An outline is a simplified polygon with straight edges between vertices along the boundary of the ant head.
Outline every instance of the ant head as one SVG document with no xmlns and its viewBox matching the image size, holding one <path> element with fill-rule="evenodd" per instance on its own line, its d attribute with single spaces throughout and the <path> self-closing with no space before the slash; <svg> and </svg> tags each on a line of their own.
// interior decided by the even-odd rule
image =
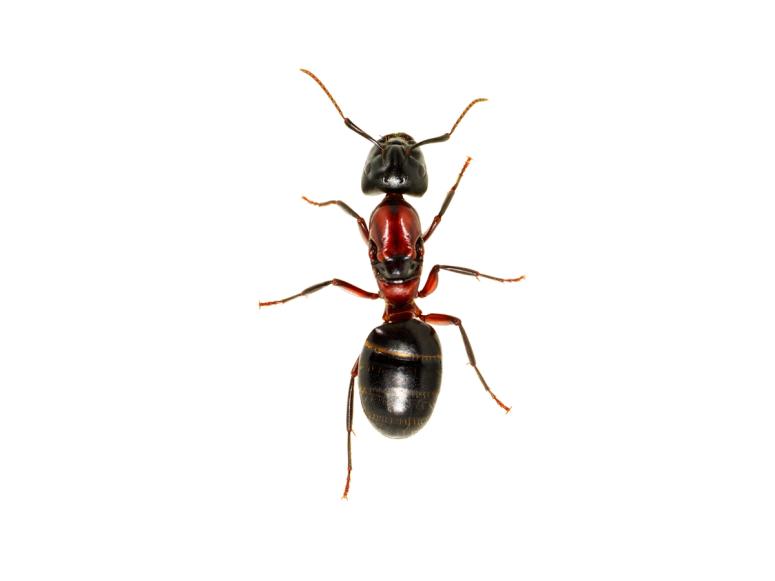
<svg viewBox="0 0 775 581">
<path fill-rule="evenodd" d="M 376 140 L 345 116 L 338 104 L 323 83 L 311 72 L 305 69 L 300 70 L 312 78 L 327 95 L 348 128 L 374 144 L 367 159 L 362 178 L 362 189 L 365 194 L 404 194 L 421 196 L 426 192 L 428 185 L 427 172 L 423 156 L 418 147 L 428 144 L 443 142 L 448 140 L 464 116 L 475 104 L 487 100 L 483 98 L 474 99 L 462 112 L 450 130 L 445 134 L 418 142 L 405 133 L 395 133 L 386 135 Z"/>
<path fill-rule="evenodd" d="M 364 167 L 361 184 L 363 194 L 403 194 L 421 196 L 426 192 L 428 185 L 428 178 L 424 157 L 413 138 L 404 133 L 394 133 L 382 137 L 372 148 L 369 154 Z"/>
</svg>

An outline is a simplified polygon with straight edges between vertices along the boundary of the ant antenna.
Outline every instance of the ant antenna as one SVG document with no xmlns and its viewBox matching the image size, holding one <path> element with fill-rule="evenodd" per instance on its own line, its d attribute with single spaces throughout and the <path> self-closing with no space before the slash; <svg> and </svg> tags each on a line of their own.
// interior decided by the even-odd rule
<svg viewBox="0 0 775 581">
<path fill-rule="evenodd" d="M 446 133 L 440 136 L 424 140 L 413 145 L 408 149 L 411 150 L 424 145 L 447 141 L 463 118 L 476 103 L 487 101 L 489 99 L 483 98 L 478 98 L 469 103 L 468 105 L 463 111 L 458 118 L 448 133 Z"/>
<path fill-rule="evenodd" d="M 302 68 L 300 71 L 308 75 L 316 82 L 329 98 L 344 121 L 347 127 L 363 137 L 367 139 L 380 149 L 384 151 L 383 147 L 373 138 L 344 115 L 341 109 L 331 94 L 319 78 L 310 71 Z"/>
</svg>

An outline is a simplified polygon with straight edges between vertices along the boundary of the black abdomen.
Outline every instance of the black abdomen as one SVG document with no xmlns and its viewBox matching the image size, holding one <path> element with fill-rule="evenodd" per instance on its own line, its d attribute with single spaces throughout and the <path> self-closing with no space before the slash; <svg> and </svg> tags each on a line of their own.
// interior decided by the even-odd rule
<svg viewBox="0 0 775 581">
<path fill-rule="evenodd" d="M 378 430 L 387 436 L 397 438 L 407 437 L 420 429 L 431 416 L 439 392 L 441 379 L 441 347 L 435 329 L 416 319 L 394 323 L 386 323 L 373 330 L 366 340 L 359 362 L 358 374 L 362 407 L 367 417 Z"/>
</svg>

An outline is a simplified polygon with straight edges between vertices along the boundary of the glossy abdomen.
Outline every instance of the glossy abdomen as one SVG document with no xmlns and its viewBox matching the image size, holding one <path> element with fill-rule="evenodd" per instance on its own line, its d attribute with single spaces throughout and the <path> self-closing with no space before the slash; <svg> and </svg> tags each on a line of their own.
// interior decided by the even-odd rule
<svg viewBox="0 0 775 581">
<path fill-rule="evenodd" d="M 441 347 L 435 329 L 416 319 L 384 324 L 372 331 L 366 340 L 359 362 L 358 374 L 362 407 L 367 417 L 378 430 L 387 436 L 397 438 L 407 437 L 420 429 L 431 416 L 439 392 L 441 380 Z"/>
</svg>

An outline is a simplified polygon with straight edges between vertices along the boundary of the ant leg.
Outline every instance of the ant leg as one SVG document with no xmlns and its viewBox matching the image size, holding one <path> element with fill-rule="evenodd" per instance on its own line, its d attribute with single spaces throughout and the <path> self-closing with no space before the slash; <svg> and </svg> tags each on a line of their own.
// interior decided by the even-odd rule
<svg viewBox="0 0 775 581">
<path fill-rule="evenodd" d="M 339 279 L 333 279 L 312 286 L 292 296 L 279 300 L 263 302 L 258 303 L 259 308 L 261 307 L 284 303 L 302 296 L 309 295 L 330 285 L 340 287 L 349 292 L 359 297 L 373 300 L 379 298 L 379 294 L 366 291 L 347 282 Z"/>
<path fill-rule="evenodd" d="M 419 297 L 425 297 L 435 291 L 438 285 L 439 270 L 445 270 L 456 273 L 476 277 L 478 280 L 480 277 L 501 282 L 518 282 L 524 279 L 525 275 L 514 278 L 502 278 L 484 274 L 469 268 L 445 265 L 435 265 L 431 270 L 424 286 L 418 294 Z"/>
<path fill-rule="evenodd" d="M 438 225 L 451 202 L 460 181 L 471 161 L 472 157 L 467 157 L 466 161 L 463 166 L 454 184 L 448 193 L 439 212 L 434 218 L 429 228 L 423 236 L 423 242 L 427 241 Z"/>
<path fill-rule="evenodd" d="M 369 232 L 365 220 L 350 207 L 349 205 L 342 201 L 338 200 L 331 200 L 324 202 L 316 202 L 307 198 L 306 196 L 301 196 L 305 201 L 313 205 L 320 207 L 326 206 L 334 204 L 338 206 L 352 217 L 356 219 L 360 230 L 361 235 L 367 244 L 369 240 Z"/>
<path fill-rule="evenodd" d="M 354 384 L 355 378 L 358 374 L 359 366 L 359 359 L 357 359 L 352 369 L 348 392 L 346 417 L 347 437 L 347 457 L 348 457 L 346 482 L 342 498 L 347 500 L 350 484 L 352 467 L 351 438 L 353 431 L 352 427 L 353 417 L 354 395 Z"/>
<path fill-rule="evenodd" d="M 420 319 L 429 324 L 446 325 L 455 325 L 459 328 L 467 354 L 469 362 L 476 372 L 479 379 L 485 389 L 500 407 L 508 413 L 511 409 L 498 399 L 486 382 L 476 364 L 475 357 L 470 342 L 460 319 L 449 315 L 441 314 L 429 314 L 427 315 L 420 315 Z"/>
</svg>

